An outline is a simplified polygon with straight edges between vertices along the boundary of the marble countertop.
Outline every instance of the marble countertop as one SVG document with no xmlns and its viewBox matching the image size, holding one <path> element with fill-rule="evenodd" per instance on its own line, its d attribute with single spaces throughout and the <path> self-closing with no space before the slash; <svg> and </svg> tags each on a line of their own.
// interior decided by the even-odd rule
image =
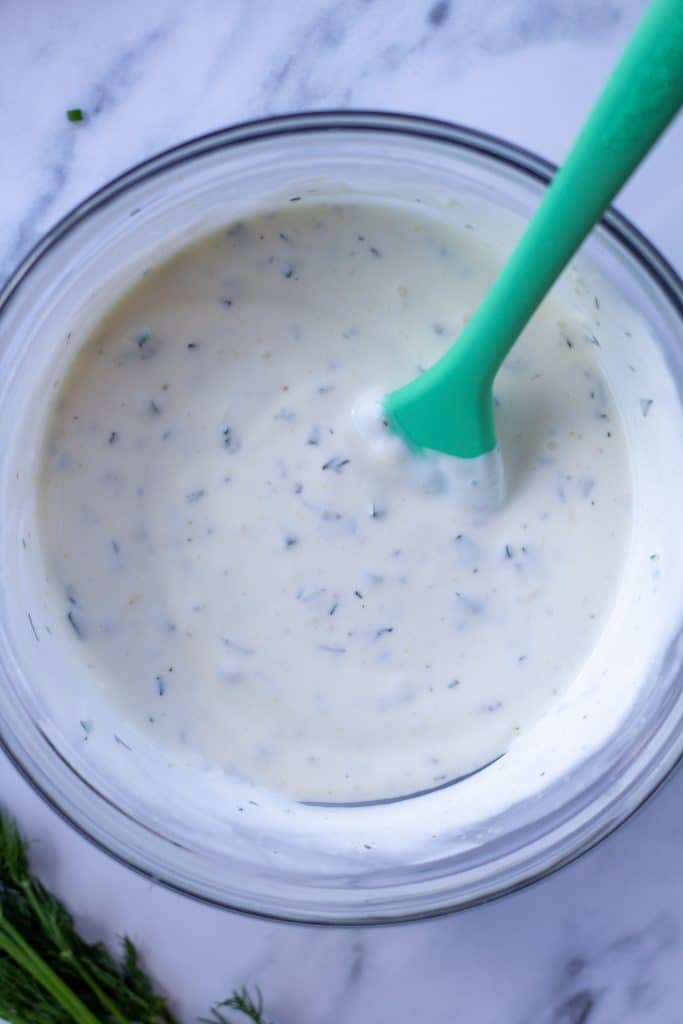
<svg viewBox="0 0 683 1024">
<path fill-rule="evenodd" d="M 404 110 L 455 120 L 505 136 L 558 161 L 644 5 L 642 0 L 410 0 L 260 0 L 116 0 L 3 0 L 0 6 L 0 280 L 41 234 L 77 201 L 123 169 L 169 145 L 225 124 L 266 114 L 339 106 Z M 432 921 L 373 929 L 319 929 L 261 922 L 214 910 L 168 892 L 117 865 L 74 833 L 38 799 L 7 762 L 0 759 L 0 802 L 15 813 L 33 845 L 36 866 L 73 908 L 87 934 L 112 941 L 126 930 L 139 943 L 150 971 L 173 993 L 180 1016 L 189 1023 L 238 983 L 257 982 L 264 991 L 270 1016 L 279 1024 L 329 1024 L 430 1021 L 439 1024 L 679 1024 L 683 1019 L 681 970 L 683 915 L 683 774 L 679 773 L 633 820 L 586 857 L 543 882 L 485 907 Z M 683 124 L 678 122 L 636 176 L 617 202 L 678 267 L 683 270 Z M 64 115 L 68 107 L 83 107 L 88 120 L 72 125 Z"/>
</svg>

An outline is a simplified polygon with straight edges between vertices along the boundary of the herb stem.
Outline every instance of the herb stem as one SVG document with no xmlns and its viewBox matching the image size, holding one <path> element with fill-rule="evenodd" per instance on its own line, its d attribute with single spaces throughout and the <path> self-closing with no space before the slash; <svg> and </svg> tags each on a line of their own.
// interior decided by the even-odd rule
<svg viewBox="0 0 683 1024">
<path fill-rule="evenodd" d="M 59 937 L 59 933 L 55 934 L 45 909 L 40 903 L 30 880 L 26 879 L 18 882 L 28 902 L 46 934 L 51 935 L 62 959 L 69 962 L 74 969 L 100 1002 L 102 1006 L 118 1024 L 129 1024 L 126 1018 L 119 1010 L 93 977 L 81 964 L 69 944 Z"/>
<path fill-rule="evenodd" d="M 101 1024 L 85 1005 L 32 948 L 6 918 L 0 908 L 0 949 L 4 950 L 18 965 L 35 979 L 72 1017 L 76 1024 Z"/>
<path fill-rule="evenodd" d="M 72 965 L 84 982 L 98 999 L 105 1010 L 111 1015 L 112 1019 L 120 1024 L 129 1024 L 128 1020 L 115 1005 L 107 994 L 103 991 L 98 983 L 82 965 L 78 961 L 72 950 L 65 950 L 62 955 L 71 962 Z"/>
</svg>

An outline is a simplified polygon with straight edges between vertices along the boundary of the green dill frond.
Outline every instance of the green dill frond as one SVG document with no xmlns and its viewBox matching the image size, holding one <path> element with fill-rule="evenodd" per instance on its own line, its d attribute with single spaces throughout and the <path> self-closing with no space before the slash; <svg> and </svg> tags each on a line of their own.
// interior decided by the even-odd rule
<svg viewBox="0 0 683 1024">
<path fill-rule="evenodd" d="M 137 949 L 128 937 L 123 938 L 121 960 L 114 957 L 103 943 L 87 943 L 77 931 L 73 917 L 63 903 L 31 874 L 27 848 L 14 822 L 0 811 L 0 1016 L 11 1024 L 180 1024 L 169 1008 L 166 998 L 159 994 L 140 964 Z M 268 1024 L 263 1015 L 263 999 L 257 988 L 255 1002 L 244 988 L 211 1009 L 211 1018 L 204 1018 L 205 1024 Z M 240 1015 L 240 1021 L 226 1016 L 223 1010 L 229 1010 Z"/>
<path fill-rule="evenodd" d="M 253 1001 L 247 988 L 243 987 L 229 998 L 213 1006 L 210 1018 L 202 1018 L 200 1024 L 242 1024 L 242 1020 L 238 1022 L 234 1017 L 227 1017 L 221 1010 L 232 1010 L 241 1015 L 244 1020 L 250 1021 L 254 1024 L 270 1024 L 263 1015 L 263 998 L 259 988 L 255 987 L 256 1001 Z"/>
<path fill-rule="evenodd" d="M 31 875 L 26 845 L 13 821 L 0 813 L 0 1012 L 13 1024 L 162 1024 L 178 1024 L 163 997 L 157 994 L 139 964 L 136 952 L 130 940 L 124 940 L 124 956 L 121 965 L 102 943 L 88 943 L 78 933 L 72 916 L 62 902 Z"/>
<path fill-rule="evenodd" d="M 4 815 L 0 814 L 0 882 L 2 886 L 16 885 L 28 875 L 28 860 L 26 846 L 14 821 Z"/>
</svg>

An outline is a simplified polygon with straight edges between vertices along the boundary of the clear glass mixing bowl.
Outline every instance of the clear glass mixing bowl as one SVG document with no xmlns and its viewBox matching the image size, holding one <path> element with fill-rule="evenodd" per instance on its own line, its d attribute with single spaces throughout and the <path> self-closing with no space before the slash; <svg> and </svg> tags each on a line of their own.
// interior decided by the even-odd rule
<svg viewBox="0 0 683 1024">
<path fill-rule="evenodd" d="M 97 764 L 87 758 L 82 740 L 67 731 L 45 697 L 45 683 L 59 691 L 65 670 L 47 642 L 38 643 L 26 605 L 27 583 L 22 560 L 30 530 L 27 518 L 47 396 L 68 357 L 73 324 L 83 330 L 96 321 L 114 290 L 123 290 L 159 252 L 237 216 L 255 203 L 330 182 L 343 189 L 430 191 L 445 196 L 475 195 L 528 217 L 554 171 L 548 163 L 512 145 L 468 129 L 414 117 L 373 113 L 330 112 L 291 116 L 236 126 L 182 145 L 129 171 L 85 201 L 49 232 L 22 263 L 0 294 L 0 562 L 0 727 L 5 751 L 38 792 L 80 832 L 125 864 L 179 891 L 224 907 L 291 920 L 360 923 L 409 919 L 472 905 L 517 888 L 570 861 L 622 823 L 672 770 L 682 753 L 683 687 L 680 622 L 670 632 L 668 649 L 615 732 L 563 777 L 552 780 L 532 798 L 461 830 L 449 830 L 447 819 L 439 821 L 438 842 L 407 844 L 403 855 L 381 855 L 375 849 L 377 836 L 393 826 L 380 807 L 367 807 L 349 818 L 343 808 L 317 808 L 317 842 L 309 842 L 312 817 L 277 835 L 267 815 L 239 827 L 208 802 L 196 807 L 190 781 L 163 778 L 141 763 L 123 779 L 112 762 Z M 670 267 L 630 223 L 612 210 L 584 246 L 583 255 L 649 324 L 680 387 L 682 381 L 683 286 Z M 401 828 L 425 830 L 434 795 L 403 801 Z"/>
</svg>

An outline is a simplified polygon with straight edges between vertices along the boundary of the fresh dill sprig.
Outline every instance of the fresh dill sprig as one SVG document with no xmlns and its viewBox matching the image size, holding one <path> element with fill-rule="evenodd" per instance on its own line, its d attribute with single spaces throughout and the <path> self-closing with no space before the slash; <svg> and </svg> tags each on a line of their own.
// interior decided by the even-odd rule
<svg viewBox="0 0 683 1024">
<path fill-rule="evenodd" d="M 263 1015 L 263 999 L 260 990 L 256 987 L 256 1002 L 253 1001 L 247 989 L 243 987 L 229 998 L 213 1007 L 209 1018 L 201 1018 L 200 1024 L 238 1024 L 235 1018 L 226 1016 L 222 1011 L 226 1009 L 235 1011 L 254 1024 L 270 1024 Z"/>
<path fill-rule="evenodd" d="M 31 873 L 26 845 L 13 821 L 0 811 L 0 1016 L 12 1024 L 180 1024 L 169 1008 L 166 998 L 158 994 L 140 965 L 136 948 L 127 936 L 122 939 L 122 958 L 118 961 L 102 943 L 88 943 L 81 937 L 67 908 Z M 268 1024 L 263 1017 L 261 993 L 257 990 L 257 1002 L 253 1002 L 247 990 L 243 989 L 212 1009 L 208 1024 L 234 1024 L 221 1010 L 233 1010 L 255 1024 Z"/>
</svg>

